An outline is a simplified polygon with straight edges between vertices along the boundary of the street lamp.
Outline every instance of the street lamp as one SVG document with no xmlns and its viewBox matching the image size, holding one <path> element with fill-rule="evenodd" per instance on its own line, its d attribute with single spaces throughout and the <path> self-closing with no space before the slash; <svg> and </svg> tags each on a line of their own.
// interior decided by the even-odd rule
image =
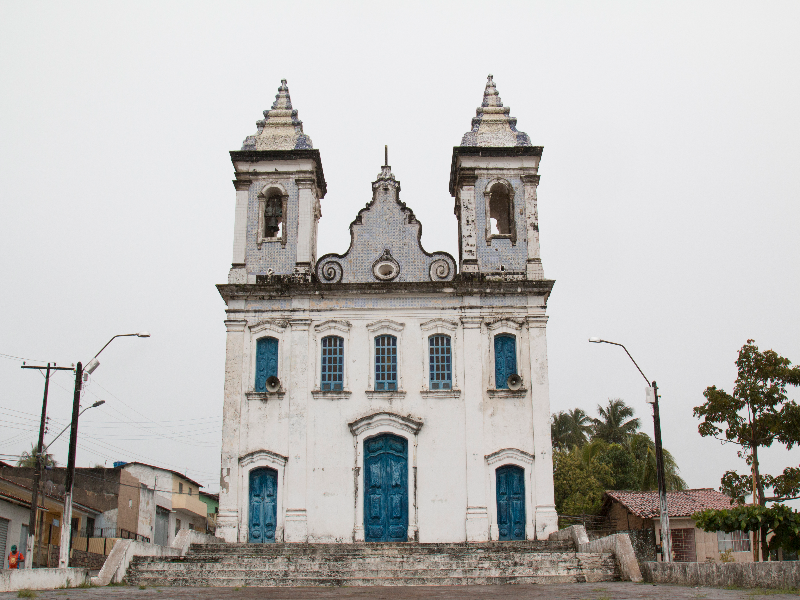
<svg viewBox="0 0 800 600">
<path fill-rule="evenodd" d="M 626 353 L 648 384 L 648 388 L 652 389 L 654 430 L 659 499 L 660 507 L 660 521 L 662 536 L 662 561 L 671 562 L 671 539 L 667 503 L 666 486 L 664 472 L 662 442 L 658 396 L 658 390 L 656 381 L 650 382 L 623 344 L 605 340 L 595 337 L 591 337 L 588 342 L 597 343 L 605 343 L 621 347 Z"/>
<path fill-rule="evenodd" d="M 75 462 L 77 446 L 77 439 L 78 421 L 80 414 L 80 398 L 84 373 L 82 363 L 78 361 L 75 371 L 75 381 L 72 418 L 71 422 L 70 441 L 65 487 L 64 506 L 60 540 L 59 568 L 68 568 L 71 536 L 72 504 L 72 496 L 75 468 Z M 146 338 L 151 336 L 147 331 L 137 333 L 121 334 L 114 335 L 87 364 L 87 374 L 91 374 L 99 365 L 98 356 L 113 340 L 119 337 L 139 337 Z M 96 402 L 94 406 L 99 406 Z"/>
</svg>

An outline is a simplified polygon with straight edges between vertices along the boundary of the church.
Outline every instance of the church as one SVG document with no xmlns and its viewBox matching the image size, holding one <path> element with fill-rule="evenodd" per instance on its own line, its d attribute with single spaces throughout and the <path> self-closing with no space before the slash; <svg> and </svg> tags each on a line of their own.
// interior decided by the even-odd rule
<svg viewBox="0 0 800 600">
<path fill-rule="evenodd" d="M 547 301 L 555 281 L 545 278 L 540 257 L 537 194 L 542 146 L 534 146 L 502 102 L 491 75 L 470 128 L 453 149 L 449 183 L 457 223 L 458 257 L 421 247 L 421 225 L 410 206 L 425 199 L 400 199 L 400 182 L 388 163 L 383 165 L 350 226 L 349 247 L 342 253 L 317 256 L 317 230 L 327 189 L 320 154 L 306 134 L 283 79 L 274 102 L 240 150 L 230 152 L 235 174 L 235 212 L 232 263 L 227 283 L 216 286 L 226 304 L 226 350 L 219 506 L 217 535 L 232 543 L 470 542 L 546 539 L 558 527 L 554 502 L 546 337 Z"/>
</svg>

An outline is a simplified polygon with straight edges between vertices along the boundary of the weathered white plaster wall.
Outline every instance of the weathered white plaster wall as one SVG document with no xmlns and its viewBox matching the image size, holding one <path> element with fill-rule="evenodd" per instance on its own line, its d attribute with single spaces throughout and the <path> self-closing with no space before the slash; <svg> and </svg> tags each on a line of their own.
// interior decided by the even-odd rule
<svg viewBox="0 0 800 600">
<path fill-rule="evenodd" d="M 2 552 L 2 558 L 0 558 L 0 568 L 8 569 L 8 556 L 12 545 L 16 545 L 19 551 L 24 554 L 27 562 L 28 558 L 25 545 L 20 545 L 22 526 L 29 524 L 30 509 L 18 505 L 4 500 L 0 500 L 0 518 L 9 520 L 7 542 L 6 548 L 0 548 Z"/>
</svg>

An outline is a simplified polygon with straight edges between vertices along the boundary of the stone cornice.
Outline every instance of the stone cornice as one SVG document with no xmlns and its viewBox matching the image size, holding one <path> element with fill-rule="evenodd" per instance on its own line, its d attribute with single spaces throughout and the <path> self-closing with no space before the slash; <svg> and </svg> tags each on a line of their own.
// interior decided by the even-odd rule
<svg viewBox="0 0 800 600">
<path fill-rule="evenodd" d="M 550 295 L 555 280 L 525 280 L 511 281 L 489 280 L 478 277 L 459 277 L 455 280 L 447 281 L 404 282 L 380 282 L 342 283 L 332 284 L 313 281 L 277 281 L 273 280 L 268 283 L 242 284 L 218 284 L 217 288 L 223 299 L 257 297 L 281 297 L 285 298 L 324 295 L 329 297 L 356 296 L 372 296 L 442 294 L 466 296 L 481 295 Z"/>
<path fill-rule="evenodd" d="M 472 146 L 458 146 L 453 148 L 449 188 L 451 196 L 455 196 L 456 188 L 456 182 L 459 175 L 457 166 L 459 156 L 505 157 L 526 156 L 542 156 L 543 146 L 490 147 Z"/>
<path fill-rule="evenodd" d="M 231 151 L 230 155 L 232 162 L 247 162 L 280 161 L 310 159 L 313 160 L 316 166 L 316 182 L 320 192 L 320 197 L 324 197 L 327 192 L 327 187 L 323 171 L 319 150 L 315 149 L 298 149 L 294 150 L 257 150 Z"/>
</svg>

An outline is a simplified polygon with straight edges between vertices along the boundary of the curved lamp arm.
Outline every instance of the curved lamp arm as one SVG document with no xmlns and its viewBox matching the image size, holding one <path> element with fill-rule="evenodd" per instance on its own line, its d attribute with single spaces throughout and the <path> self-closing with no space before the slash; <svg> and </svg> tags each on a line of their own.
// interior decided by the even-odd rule
<svg viewBox="0 0 800 600">
<path fill-rule="evenodd" d="M 631 355 L 627 350 L 623 344 L 618 343 L 601 339 L 596 337 L 592 337 L 587 341 L 594 343 L 605 343 L 622 347 L 633 363 L 637 369 L 646 381 L 649 387 L 653 387 L 651 383 Z"/>
</svg>

